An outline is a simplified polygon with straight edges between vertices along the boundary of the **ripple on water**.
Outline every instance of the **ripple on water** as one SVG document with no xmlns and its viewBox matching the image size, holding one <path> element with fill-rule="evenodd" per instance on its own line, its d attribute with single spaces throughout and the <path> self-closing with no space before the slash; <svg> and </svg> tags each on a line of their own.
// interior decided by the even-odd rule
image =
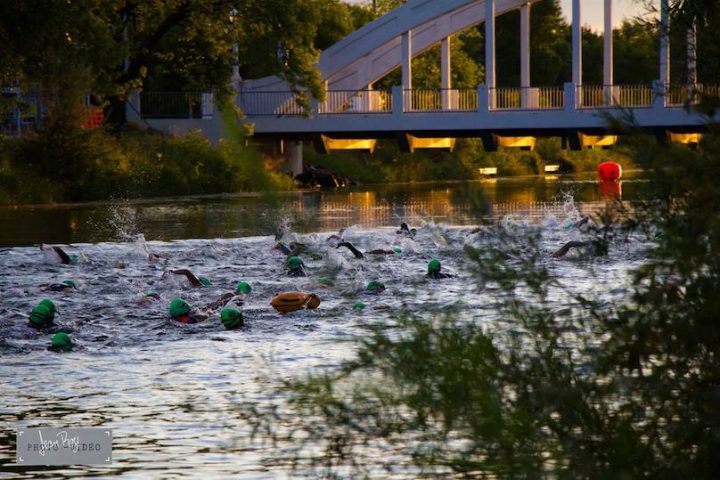
<svg viewBox="0 0 720 480">
<path fill-rule="evenodd" d="M 452 309 L 464 320 L 483 324 L 499 333 L 516 327 L 496 318 L 498 290 L 477 283 L 462 249 L 469 244 L 485 249 L 493 236 L 428 222 L 419 227 L 415 240 L 397 235 L 394 228 L 348 228 L 343 234 L 362 251 L 399 246 L 402 253 L 357 260 L 345 249 L 334 249 L 325 243 L 326 234 L 287 235 L 311 248 L 304 256 L 309 278 L 286 278 L 284 256 L 273 248 L 274 240 L 269 236 L 234 239 L 145 242 L 141 236 L 125 242 L 69 245 L 67 253 L 83 255 L 77 266 L 53 265 L 38 248 L 14 248 L 0 252 L 3 269 L 12 274 L 0 276 L 0 361 L 0 384 L 4 400 L 0 414 L 0 463 L 19 475 L 52 478 L 66 474 L 102 475 L 135 478 L 184 476 L 191 468 L 202 468 L 204 478 L 263 478 L 286 475 L 285 467 L 263 467 L 264 446 L 248 450 L 243 441 L 249 433 L 236 412 L 239 401 L 269 398 L 277 381 L 307 372 L 333 368 L 353 355 L 353 344 L 344 340 L 365 334 L 364 326 L 391 322 L 401 314 L 427 316 Z M 15 427 L 20 423 L 30 426 L 108 426 L 114 429 L 114 464 L 109 468 L 79 467 L 70 469 L 18 470 L 10 466 Z M 613 255 L 604 260 L 544 260 L 562 288 L 550 293 L 556 308 L 569 308 L 568 293 L 600 294 L 607 303 L 623 297 L 628 293 L 628 267 L 641 263 L 643 243 L 613 246 Z M 185 326 L 166 322 L 167 302 L 178 295 L 199 308 L 234 288 L 239 279 L 249 282 L 254 290 L 245 299 L 246 326 L 238 331 L 225 331 L 216 313 L 204 324 Z M 29 309 L 42 298 L 50 298 L 58 305 L 57 323 L 72 329 L 77 351 L 61 355 L 47 351 L 48 336 L 29 333 L 24 326 Z M 324 301 L 318 310 L 279 315 L 268 306 L 273 294 L 287 290 L 315 290 Z M 575 211 L 545 221 L 541 246 L 547 255 L 561 243 L 579 234 L 564 228 Z M 167 270 L 184 267 L 213 281 L 211 287 L 193 288 Z M 428 260 L 438 257 L 455 277 L 434 282 L 423 278 Z M 388 289 L 378 297 L 358 292 L 374 278 L 384 281 Z M 45 286 L 68 279 L 77 280 L 79 289 L 66 292 L 47 292 Z M 507 219 L 503 226 L 517 230 L 530 228 L 525 220 Z M 165 260 L 148 264 L 147 252 L 159 253 Z M 149 290 L 159 294 L 160 301 L 142 301 Z M 358 298 L 368 305 L 364 311 L 351 308 Z M 334 286 L 320 285 L 320 276 L 333 278 Z"/>
</svg>

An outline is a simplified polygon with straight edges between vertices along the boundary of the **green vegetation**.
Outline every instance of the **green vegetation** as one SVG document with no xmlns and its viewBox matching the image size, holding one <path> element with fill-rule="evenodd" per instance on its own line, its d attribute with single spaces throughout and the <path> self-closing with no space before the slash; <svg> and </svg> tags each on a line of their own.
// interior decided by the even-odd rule
<svg viewBox="0 0 720 480">
<path fill-rule="evenodd" d="M 594 295 L 568 291 L 553 277 L 537 242 L 541 232 L 530 227 L 508 230 L 496 226 L 482 248 L 466 248 L 469 264 L 477 279 L 477 289 L 495 309 L 494 319 L 478 325 L 451 308 L 418 318 L 399 318 L 395 323 L 376 325 L 356 341 L 357 353 L 339 369 L 289 381 L 267 403 L 249 404 L 246 419 L 261 436 L 293 447 L 295 454 L 289 461 L 284 447 L 276 460 L 300 469 L 315 468 L 324 476 L 352 471 L 354 477 L 388 469 L 445 478 L 452 472 L 466 478 L 678 478 L 717 479 L 720 421 L 717 415 L 720 363 L 720 330 L 716 324 L 720 304 L 720 189 L 720 127 L 710 124 L 711 132 L 696 150 L 679 147 L 659 147 L 640 138 L 634 146 L 634 159 L 652 175 L 653 201 L 634 203 L 627 209 L 612 207 L 597 220 L 593 239 L 603 245 L 633 228 L 649 242 L 643 264 L 633 271 L 630 294 L 611 303 Z M 592 275 L 592 261 L 587 261 L 588 275 Z"/>
<path fill-rule="evenodd" d="M 305 152 L 305 162 L 327 168 L 353 181 L 363 184 L 394 182 L 474 179 L 481 178 L 479 167 L 497 167 L 499 176 L 530 175 L 543 174 L 545 165 L 552 164 L 560 165 L 560 173 L 577 173 L 594 171 L 602 161 L 615 161 L 627 169 L 636 168 L 637 164 L 620 148 L 613 150 L 589 150 L 574 152 L 561 149 L 560 139 L 541 139 L 535 151 L 523 151 L 515 149 L 502 149 L 498 152 L 486 153 L 479 139 L 459 139 L 453 152 L 431 151 L 419 151 L 412 154 L 400 153 L 395 141 L 379 141 L 374 153 L 343 152 L 324 155 L 316 154 L 308 148 Z"/>
<path fill-rule="evenodd" d="M 302 470 L 315 467 L 322 475 L 372 476 L 384 470 L 409 472 L 417 477 L 508 478 L 606 479 L 665 478 L 714 479 L 720 469 L 720 421 L 716 413 L 720 389 L 720 330 L 716 324 L 720 303 L 720 191 L 720 126 L 709 122 L 709 132 L 696 150 L 676 146 L 660 147 L 642 137 L 632 137 L 629 147 L 635 161 L 652 176 L 653 201 L 633 203 L 629 209 L 614 207 L 598 218 L 593 239 L 603 245 L 635 226 L 648 242 L 644 263 L 633 271 L 630 295 L 613 301 L 567 291 L 551 274 L 538 247 L 539 232 L 531 227 L 509 231 L 497 226 L 482 249 L 466 248 L 479 289 L 495 307 L 495 330 L 470 323 L 461 312 L 450 309 L 422 318 L 400 318 L 392 325 L 377 325 L 358 341 L 355 357 L 336 371 L 310 374 L 304 379 L 285 381 L 276 398 L 248 407 L 246 418 L 260 436 L 294 446 L 291 460 L 284 448 L 277 458 Z M 680 15 L 698 16 L 708 30 L 720 27 L 720 4 L 711 0 L 672 2 Z M 710 99 L 700 110 L 713 111 L 719 99 Z M 718 68 L 720 56 L 708 57 L 709 69 Z"/>
<path fill-rule="evenodd" d="M 231 140 L 218 147 L 212 145 L 199 133 L 181 137 L 137 131 L 125 131 L 119 136 L 100 130 L 79 130 L 68 134 L 29 136 L 13 141 L 0 141 L 0 204 L 41 203 L 84 201 L 105 199 L 113 197 L 129 198 L 223 193 L 294 188 L 294 183 L 289 177 L 266 172 L 259 154 L 254 150 L 238 147 L 239 141 Z"/>
<path fill-rule="evenodd" d="M 385 0 L 353 6 L 340 0 L 172 0 L 161 2 L 80 0 L 69 2 L 42 0 L 34 2 L 0 2 L 0 85 L 20 85 L 25 92 L 38 97 L 47 110 L 42 128 L 32 136 L 15 141 L 0 138 L 1 171 L 0 203 L 97 199 L 119 194 L 156 195 L 239 191 L 259 184 L 247 180 L 249 174 L 228 170 L 234 164 L 196 135 L 181 140 L 117 128 L 111 132 L 81 131 L 90 104 L 104 107 L 112 128 L 124 126 L 124 98 L 134 89 L 188 92 L 213 91 L 226 110 L 231 110 L 231 74 L 234 61 L 233 46 L 237 46 L 239 74 L 245 79 L 278 74 L 294 89 L 306 88 L 311 96 L 321 99 L 324 95 L 315 63 L 320 51 L 403 1 Z M 306 151 L 307 163 L 327 167 L 360 183 L 476 178 L 479 167 L 497 166 L 499 175 L 539 174 L 546 163 L 560 163 L 563 173 L 592 170 L 600 160 L 615 160 L 627 168 L 634 165 L 627 155 L 609 151 L 572 153 L 561 150 L 557 140 L 540 141 L 536 152 L 506 151 L 486 155 L 477 140 L 459 140 L 454 153 L 432 152 L 401 154 L 394 143 L 382 141 L 373 155 L 347 153 L 322 156 Z M 571 77 L 570 28 L 557 0 L 540 0 L 531 7 L 531 78 L 535 86 L 561 85 Z M 625 22 L 615 33 L 616 83 L 650 83 L 657 75 L 657 25 L 634 20 Z M 484 81 L 484 30 L 480 25 L 452 38 L 453 60 L 452 80 L 454 88 L 473 88 Z M 519 12 L 513 11 L 499 17 L 497 27 L 498 86 L 519 86 Z M 439 45 L 413 59 L 415 88 L 439 88 Z M 693 15 L 709 19 L 711 10 L 701 1 L 673 3 L 673 49 L 677 49 Z M 598 33 L 584 31 L 584 77 L 587 84 L 601 84 L 602 40 Z M 700 55 L 710 57 L 717 54 L 718 31 L 710 20 L 698 23 Z M 672 81 L 684 83 L 685 53 L 673 51 Z M 716 78 L 717 66 L 712 62 L 699 62 L 699 80 Z M 400 84 L 400 73 L 396 70 L 374 84 L 377 89 Z M 15 106 L 12 97 L 0 99 L 0 115 Z M 33 177 L 35 186 L 26 185 L 23 179 Z"/>
</svg>

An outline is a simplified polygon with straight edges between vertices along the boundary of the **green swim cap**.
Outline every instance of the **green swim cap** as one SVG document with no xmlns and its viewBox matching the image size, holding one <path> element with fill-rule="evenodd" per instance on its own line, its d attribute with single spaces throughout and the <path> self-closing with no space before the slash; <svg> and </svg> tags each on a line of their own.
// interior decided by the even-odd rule
<svg viewBox="0 0 720 480">
<path fill-rule="evenodd" d="M 397 246 L 393 248 L 393 252 L 397 254 L 401 253 L 402 251 L 400 247 Z"/>
<path fill-rule="evenodd" d="M 48 325 L 52 323 L 54 319 L 54 314 L 47 305 L 41 303 L 34 307 L 31 311 L 29 318 L 30 323 L 34 325 L 39 327 L 43 327 Z"/>
<path fill-rule="evenodd" d="M 170 303 L 168 309 L 170 317 L 173 318 L 185 315 L 189 313 L 191 309 L 188 303 L 182 299 L 178 298 L 174 298 Z"/>
<path fill-rule="evenodd" d="M 211 286 L 212 284 L 212 283 L 208 278 L 204 277 L 199 277 L 198 279 L 203 286 Z"/>
<path fill-rule="evenodd" d="M 379 290 L 381 290 L 385 288 L 385 286 L 383 282 L 378 280 L 373 280 L 367 285 L 366 289 L 369 291 L 373 292 Z"/>
<path fill-rule="evenodd" d="M 239 281 L 236 287 L 236 293 L 248 294 L 252 291 L 251 287 L 248 282 L 243 281 Z"/>
<path fill-rule="evenodd" d="M 145 294 L 144 292 L 144 297 L 149 298 L 158 299 L 158 300 L 160 299 L 160 295 L 156 292 L 146 292 Z"/>
<path fill-rule="evenodd" d="M 319 284 L 327 286 L 334 286 L 335 284 L 334 280 L 328 277 L 321 277 L 318 281 Z"/>
<path fill-rule="evenodd" d="M 78 283 L 74 280 L 64 280 L 66 281 L 62 281 L 61 283 L 73 289 L 77 289 L 78 287 Z"/>
<path fill-rule="evenodd" d="M 224 308 L 220 314 L 221 320 L 226 329 L 231 330 L 243 326 L 244 323 L 242 313 L 238 310 L 234 308 Z"/>
<path fill-rule="evenodd" d="M 70 258 L 70 262 L 72 265 L 76 265 L 78 264 L 80 259 L 78 255 L 72 255 L 68 258 Z"/>
<path fill-rule="evenodd" d="M 291 270 L 296 270 L 303 266 L 304 264 L 301 258 L 296 256 L 293 256 L 288 258 L 287 263 L 287 267 Z"/>
<path fill-rule="evenodd" d="M 64 352 L 68 352 L 72 350 L 73 346 L 73 342 L 68 334 L 64 332 L 58 332 L 52 337 L 51 342 L 51 349 Z"/>
<path fill-rule="evenodd" d="M 439 260 L 435 259 L 432 259 L 428 264 L 428 272 L 439 272 L 441 268 L 441 264 Z"/>
<path fill-rule="evenodd" d="M 47 307 L 50 312 L 53 316 L 56 312 L 56 307 L 53 301 L 49 299 L 44 299 L 40 301 L 38 305 L 43 305 Z"/>
<path fill-rule="evenodd" d="M 360 310 L 364 309 L 366 306 L 366 304 L 361 301 L 357 301 L 353 306 L 353 309 Z"/>
</svg>

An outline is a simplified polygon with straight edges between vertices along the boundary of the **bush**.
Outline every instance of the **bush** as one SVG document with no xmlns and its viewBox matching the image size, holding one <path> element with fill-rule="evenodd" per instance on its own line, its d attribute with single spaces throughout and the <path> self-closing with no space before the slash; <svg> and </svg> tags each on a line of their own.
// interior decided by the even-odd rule
<svg viewBox="0 0 720 480">
<path fill-rule="evenodd" d="M 214 146 L 199 132 L 180 137 L 141 131 L 125 131 L 118 134 L 111 134 L 102 130 L 80 130 L 76 131 L 28 136 L 18 139 L 0 141 L 0 202 L 5 204 L 44 203 L 97 200 L 120 196 L 128 198 L 225 193 L 279 188 L 294 189 L 292 180 L 266 171 L 258 152 L 244 147 L 244 142 L 228 141 L 219 146 Z"/>
<path fill-rule="evenodd" d="M 493 230 L 497 238 L 478 249 L 466 248 L 480 287 L 491 285 L 496 306 L 495 318 L 485 325 L 511 325 L 510 329 L 489 333 L 451 310 L 429 319 L 399 318 L 396 324 L 378 326 L 359 339 L 357 355 L 338 370 L 289 381 L 265 404 L 249 404 L 245 418 L 256 430 L 293 447 L 292 466 L 319 468 L 325 476 L 351 471 L 360 475 L 403 467 L 409 472 L 446 477 L 455 474 L 473 478 L 674 478 L 715 479 L 720 468 L 720 420 L 716 412 L 720 393 L 720 331 L 716 325 L 720 304 L 720 189 L 720 129 L 714 127 L 696 151 L 680 147 L 640 149 L 634 153 L 638 163 L 654 173 L 655 200 L 634 205 L 633 218 L 624 210 L 607 211 L 592 240 L 607 242 L 610 233 L 635 225 L 645 226 L 652 242 L 643 265 L 634 270 L 632 293 L 610 305 L 594 298 L 562 291 L 548 273 L 537 245 L 539 233 L 531 228 L 518 231 Z M 550 300 L 564 293 L 562 307 Z"/>
</svg>

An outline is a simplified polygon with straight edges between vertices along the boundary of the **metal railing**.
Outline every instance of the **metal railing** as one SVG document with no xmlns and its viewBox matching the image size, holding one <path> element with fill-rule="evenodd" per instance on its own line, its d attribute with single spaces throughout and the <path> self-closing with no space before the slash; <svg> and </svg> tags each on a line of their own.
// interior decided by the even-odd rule
<svg viewBox="0 0 720 480">
<path fill-rule="evenodd" d="M 239 92 L 237 97 L 238 105 L 243 113 L 248 116 L 282 115 L 297 116 L 302 116 L 307 113 L 303 105 L 303 100 L 297 93 L 289 91 L 264 91 L 260 92 Z"/>
<path fill-rule="evenodd" d="M 698 84 L 694 85 L 668 85 L 666 92 L 667 99 L 665 103 L 669 106 L 677 106 L 694 105 L 704 97 L 711 97 L 720 98 L 720 86 L 716 85 L 709 85 Z"/>
<path fill-rule="evenodd" d="M 477 89 L 415 89 L 413 90 L 404 90 L 404 111 L 409 112 L 461 111 L 477 111 L 478 107 Z"/>
<path fill-rule="evenodd" d="M 564 106 L 564 91 L 563 87 L 514 87 L 489 89 L 489 95 L 492 107 L 491 110 L 551 110 L 562 109 Z M 494 105 L 492 103 L 494 94 Z"/>
<path fill-rule="evenodd" d="M 143 118 L 153 118 L 157 119 L 164 118 L 203 118 L 203 102 L 202 93 L 194 92 L 190 93 L 178 92 L 142 92 L 140 95 L 140 113 Z"/>
<path fill-rule="evenodd" d="M 386 113 L 392 111 L 392 95 L 390 91 L 376 90 L 362 90 L 358 91 L 330 91 L 326 92 L 326 100 L 319 105 L 319 114 L 325 114 L 354 113 Z"/>
<path fill-rule="evenodd" d="M 652 106 L 654 94 L 651 84 L 642 84 L 638 85 L 616 85 L 612 86 L 594 85 L 584 85 L 576 87 L 578 105 L 582 108 L 591 108 L 614 107 L 618 106 L 627 107 L 648 107 Z"/>
<path fill-rule="evenodd" d="M 567 91 L 561 86 L 521 88 L 517 87 L 488 89 L 489 111 L 544 111 L 565 109 Z M 654 91 L 652 85 L 585 85 L 574 87 L 577 107 L 583 109 L 620 107 L 637 108 L 650 108 L 660 92 Z M 478 89 L 415 89 L 402 91 L 403 112 L 476 112 L 485 105 L 479 105 Z M 340 114 L 344 115 L 382 113 L 392 113 L 394 98 L 392 92 L 381 90 L 339 90 L 326 92 L 326 100 L 316 105 L 316 113 L 323 115 Z M 306 116 L 313 113 L 306 108 L 311 104 L 302 93 L 286 91 L 239 92 L 238 105 L 247 116 Z M 709 86 L 699 85 L 693 90 L 683 85 L 669 85 L 667 92 L 667 106 L 686 105 L 690 99 L 704 95 L 720 96 L 720 86 Z M 187 111 L 188 101 L 182 104 L 176 109 Z M 176 118 L 188 116 L 184 112 Z M 143 114 L 146 106 L 143 101 Z"/>
</svg>

